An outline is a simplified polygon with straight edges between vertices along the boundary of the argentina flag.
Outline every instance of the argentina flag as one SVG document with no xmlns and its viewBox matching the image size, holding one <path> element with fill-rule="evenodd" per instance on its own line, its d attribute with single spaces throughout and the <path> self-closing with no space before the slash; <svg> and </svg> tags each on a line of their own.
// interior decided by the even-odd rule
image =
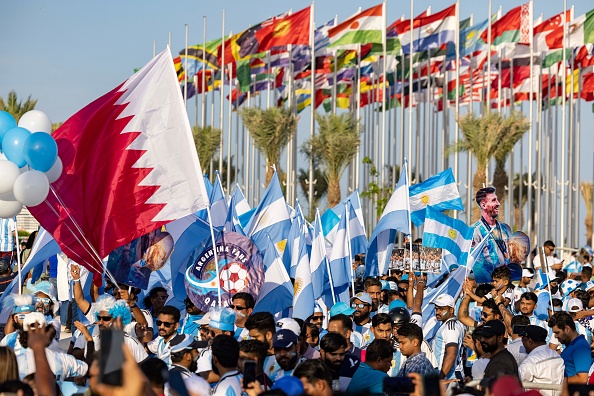
<svg viewBox="0 0 594 396">
<path fill-rule="evenodd" d="M 426 217 L 423 238 L 423 246 L 445 249 L 457 258 L 459 264 L 466 264 L 471 246 L 473 235 L 473 228 L 467 226 L 463 221 L 452 218 L 443 214 L 439 211 L 430 206 L 426 207 Z"/>
<path fill-rule="evenodd" d="M 435 209 L 440 211 L 449 210 L 464 210 L 464 208 L 456 183 L 452 170 L 448 169 L 432 176 L 421 183 L 410 186 L 409 190 L 411 218 L 412 223 L 419 227 L 425 220 L 425 208 L 431 206 Z"/>
</svg>

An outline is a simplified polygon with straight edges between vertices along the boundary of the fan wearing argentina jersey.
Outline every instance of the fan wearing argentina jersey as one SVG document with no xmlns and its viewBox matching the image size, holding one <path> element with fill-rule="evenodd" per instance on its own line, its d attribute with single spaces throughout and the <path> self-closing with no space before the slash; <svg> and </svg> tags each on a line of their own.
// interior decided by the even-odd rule
<svg viewBox="0 0 594 396">
<path fill-rule="evenodd" d="M 236 313 L 235 331 L 234 334 L 235 338 L 239 341 L 249 339 L 249 331 L 245 327 L 245 323 L 252 312 L 255 305 L 254 297 L 250 293 L 241 292 L 236 294 L 232 298 L 232 303 L 228 308 L 234 309 Z"/>
<path fill-rule="evenodd" d="M 373 308 L 373 299 L 368 293 L 364 292 L 360 292 L 355 295 L 350 301 L 352 310 L 354 308 L 353 317 L 354 325 L 353 329 L 358 333 L 363 334 L 368 331 L 371 326 L 371 312 Z"/>
<path fill-rule="evenodd" d="M 353 324 L 352 320 L 347 316 L 343 314 L 339 314 L 330 318 L 330 320 L 328 323 L 328 333 L 337 333 L 341 335 L 345 338 L 347 342 L 347 346 L 346 353 L 352 354 L 356 356 L 360 359 L 361 355 L 361 349 L 357 347 L 353 344 L 351 340 L 351 336 Z"/>
<path fill-rule="evenodd" d="M 378 309 L 380 304 L 380 300 L 382 292 L 382 285 L 380 280 L 370 277 L 365 280 L 364 285 L 364 289 L 365 293 L 369 295 L 372 301 L 371 306 L 371 310 L 370 315 L 371 317 L 377 313 L 378 313 Z M 360 332 L 363 333 L 363 332 L 356 329 Z"/>
<path fill-rule="evenodd" d="M 464 333 L 464 327 L 456 318 L 454 313 L 455 307 L 455 302 L 453 297 L 447 294 L 442 294 L 431 303 L 435 305 L 435 317 L 441 324 L 432 342 L 432 346 L 440 371 L 438 376 L 442 379 L 463 379 L 462 352 Z"/>
<path fill-rule="evenodd" d="M 5 346 L 11 348 L 16 354 L 22 347 L 19 341 L 19 334 L 23 329 L 23 321 L 26 315 L 35 311 L 34 299 L 32 295 L 28 294 L 21 295 L 17 294 L 10 294 L 4 301 L 2 308 L 13 307 L 12 314 L 9 318 L 8 322 L 12 322 L 13 331 L 8 333 L 6 327 L 4 330 L 6 335 L 0 341 L 0 346 Z"/>
<path fill-rule="evenodd" d="M 211 349 L 212 351 L 212 368 L 214 372 L 220 376 L 220 379 L 212 389 L 211 395 L 216 396 L 240 396 L 242 393 L 242 376 L 237 369 L 237 364 L 239 357 L 239 345 L 236 339 L 231 336 L 222 334 L 215 337 L 212 341 Z"/>
<path fill-rule="evenodd" d="M 320 351 L 321 359 L 332 372 L 332 390 L 337 393 L 346 391 L 360 363 L 360 359 L 353 355 L 346 353 L 347 345 L 346 339 L 341 335 L 337 333 L 327 333 L 322 339 L 320 343 Z"/>
<path fill-rule="evenodd" d="M 205 313 L 195 306 L 195 305 L 187 296 L 184 302 L 186 310 L 186 314 L 183 320 L 183 324 L 178 331 L 181 334 L 185 334 L 190 336 L 195 337 L 199 335 L 199 331 L 200 325 L 198 322 L 204 317 Z"/>
<path fill-rule="evenodd" d="M 170 369 L 171 364 L 170 353 L 171 349 L 170 342 L 177 333 L 177 330 L 179 326 L 180 312 L 176 307 L 170 306 L 163 306 L 159 313 L 156 323 L 158 330 L 158 337 L 154 340 L 148 343 L 147 344 L 147 349 L 158 358 L 164 361 Z"/>
</svg>

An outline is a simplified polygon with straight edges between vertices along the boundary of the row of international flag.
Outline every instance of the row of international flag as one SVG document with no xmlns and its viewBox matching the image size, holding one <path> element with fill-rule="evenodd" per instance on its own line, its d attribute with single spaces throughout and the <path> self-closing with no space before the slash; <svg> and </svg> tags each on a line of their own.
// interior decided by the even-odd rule
<svg viewBox="0 0 594 396">
<path fill-rule="evenodd" d="M 492 106 L 529 99 L 530 92 L 542 91 L 543 100 L 556 101 L 564 94 L 578 96 L 586 100 L 594 100 L 594 58 L 592 52 L 594 41 L 594 10 L 576 18 L 569 9 L 545 20 L 533 20 L 532 4 L 528 3 L 515 7 L 502 16 L 492 15 L 490 30 L 488 19 L 471 25 L 471 18 L 461 20 L 456 4 L 436 13 L 423 12 L 411 21 L 402 18 L 390 24 L 386 23 L 386 7 L 384 3 L 358 13 L 341 23 L 331 20 L 315 29 L 311 28 L 313 10 L 311 6 L 290 15 L 286 13 L 266 20 L 232 36 L 189 47 L 180 51 L 180 56 L 174 60 L 180 82 L 185 82 L 188 75 L 189 95 L 220 89 L 220 84 L 232 82 L 233 88 L 229 98 L 237 108 L 246 98 L 248 92 L 255 93 L 269 89 L 277 89 L 280 94 L 279 105 L 285 102 L 289 94 L 287 86 L 291 79 L 299 112 L 312 103 L 312 88 L 315 107 L 323 105 L 328 112 L 334 97 L 337 108 L 350 108 L 355 105 L 357 81 L 361 82 L 359 106 L 384 102 L 384 95 L 388 106 L 413 106 L 421 99 L 409 95 L 410 56 L 413 62 L 413 92 L 418 93 L 431 86 L 430 98 L 443 110 L 443 99 L 453 101 L 457 95 L 460 102 L 485 101 L 488 95 L 493 101 Z M 312 47 L 314 51 L 315 83 L 312 87 Z M 568 63 L 562 66 L 564 48 Z M 486 63 L 491 53 L 491 67 Z M 530 69 L 530 52 L 534 55 Z M 562 70 L 566 68 L 564 82 Z"/>
</svg>

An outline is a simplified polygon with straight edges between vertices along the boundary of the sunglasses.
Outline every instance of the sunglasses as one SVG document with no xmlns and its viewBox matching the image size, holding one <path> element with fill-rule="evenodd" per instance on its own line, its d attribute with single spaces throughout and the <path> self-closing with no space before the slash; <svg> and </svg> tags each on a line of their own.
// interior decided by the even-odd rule
<svg viewBox="0 0 594 396">
<path fill-rule="evenodd" d="M 109 322 L 113 320 L 114 319 L 110 316 L 97 316 L 97 320 L 100 322 L 101 321 L 105 322 Z"/>
<path fill-rule="evenodd" d="M 232 304 L 228 306 L 230 307 L 228 308 L 234 309 L 240 311 L 248 309 L 246 308 L 248 307 L 243 307 L 238 305 L 234 305 Z"/>
<path fill-rule="evenodd" d="M 44 304 L 48 304 L 52 301 L 51 300 L 50 298 L 37 298 L 38 303 L 39 302 L 42 302 Z"/>
<path fill-rule="evenodd" d="M 360 304 L 352 303 L 351 306 L 351 308 L 356 309 L 363 309 L 367 306 L 369 306 L 368 304 L 358 303 Z"/>
<path fill-rule="evenodd" d="M 487 317 L 490 315 L 484 312 L 482 312 L 481 315 L 481 317 Z"/>
<path fill-rule="evenodd" d="M 168 297 L 168 296 L 158 296 L 153 299 L 164 301 L 166 301 Z"/>
<path fill-rule="evenodd" d="M 156 323 L 158 327 L 162 326 L 162 325 L 168 328 L 174 325 L 176 323 L 170 322 L 168 322 L 157 320 Z"/>
<path fill-rule="evenodd" d="M 313 316 L 311 320 L 312 322 L 315 321 L 323 321 L 324 317 L 322 316 Z"/>
</svg>

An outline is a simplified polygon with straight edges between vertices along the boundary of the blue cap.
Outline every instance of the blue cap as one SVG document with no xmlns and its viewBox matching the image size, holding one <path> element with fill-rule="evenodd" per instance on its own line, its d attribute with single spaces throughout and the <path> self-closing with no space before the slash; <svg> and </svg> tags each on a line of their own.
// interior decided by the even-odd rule
<svg viewBox="0 0 594 396">
<path fill-rule="evenodd" d="M 337 303 L 333 305 L 329 312 L 330 316 L 331 317 L 335 316 L 339 314 L 344 314 L 348 316 L 353 314 L 356 310 L 350 307 L 344 302 L 337 302 Z"/>
<path fill-rule="evenodd" d="M 296 377 L 292 376 L 285 376 L 275 381 L 271 389 L 277 390 L 275 389 L 281 390 L 287 394 L 287 396 L 297 396 L 302 395 L 305 393 L 303 385 L 300 379 Z"/>
<path fill-rule="evenodd" d="M 408 274 L 404 274 L 401 278 L 402 281 L 407 281 L 408 279 Z"/>
<path fill-rule="evenodd" d="M 389 311 L 399 307 L 406 308 L 407 308 L 407 306 L 405 302 L 401 300 L 397 299 L 396 299 L 392 301 L 389 306 Z"/>
<path fill-rule="evenodd" d="M 229 308 L 222 308 L 218 307 L 210 310 L 210 319 L 209 326 L 223 331 L 235 331 L 235 323 L 236 315 L 235 311 Z"/>
<path fill-rule="evenodd" d="M 390 287 L 388 281 L 383 280 L 379 281 L 381 282 L 381 290 L 390 290 Z"/>
<path fill-rule="evenodd" d="M 360 292 L 358 293 L 350 299 L 351 302 L 356 299 L 360 300 L 360 301 L 369 305 L 372 305 L 372 299 L 368 293 L 364 292 Z"/>
</svg>

